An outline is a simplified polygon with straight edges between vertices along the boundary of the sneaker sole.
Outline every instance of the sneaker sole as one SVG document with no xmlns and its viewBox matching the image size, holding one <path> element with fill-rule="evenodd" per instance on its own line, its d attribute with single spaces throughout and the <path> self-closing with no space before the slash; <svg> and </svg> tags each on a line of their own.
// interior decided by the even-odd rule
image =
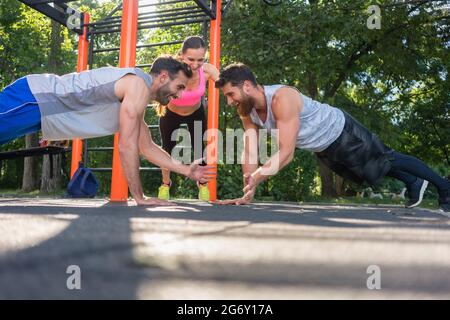
<svg viewBox="0 0 450 320">
<path fill-rule="evenodd" d="M 428 185 L 428 181 L 426 180 L 424 180 L 424 184 L 423 182 L 419 195 L 419 198 L 417 202 L 406 207 L 408 208 L 412 208 L 417 206 L 422 202 L 424 193 Z"/>
</svg>

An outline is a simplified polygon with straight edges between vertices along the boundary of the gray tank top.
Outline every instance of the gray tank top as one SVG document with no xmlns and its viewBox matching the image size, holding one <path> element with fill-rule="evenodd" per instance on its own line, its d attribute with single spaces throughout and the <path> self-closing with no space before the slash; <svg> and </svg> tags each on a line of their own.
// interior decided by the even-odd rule
<svg viewBox="0 0 450 320">
<path fill-rule="evenodd" d="M 111 135 L 119 130 L 119 112 L 121 103 L 115 94 L 115 83 L 127 74 L 133 74 L 143 78 L 150 89 L 153 80 L 150 75 L 137 68 L 127 68 L 105 67 L 87 71 L 60 76 L 52 74 L 40 74 L 27 76 L 30 89 L 37 101 L 41 112 L 41 124 L 44 140 L 61 140 L 77 138 L 90 138 Z"/>
<path fill-rule="evenodd" d="M 299 116 L 300 122 L 300 127 L 297 138 L 296 147 L 314 152 L 320 152 L 324 150 L 334 142 L 339 137 L 343 130 L 345 123 L 345 118 L 342 111 L 334 107 L 315 101 L 299 92 L 303 100 L 303 109 Z M 282 85 L 264 86 L 267 105 L 267 118 L 265 124 L 259 117 L 255 109 L 252 109 L 250 116 L 253 122 L 261 128 L 265 128 L 272 134 L 271 129 L 276 129 L 276 123 L 272 111 L 272 99 L 277 90 L 286 86 Z"/>
</svg>

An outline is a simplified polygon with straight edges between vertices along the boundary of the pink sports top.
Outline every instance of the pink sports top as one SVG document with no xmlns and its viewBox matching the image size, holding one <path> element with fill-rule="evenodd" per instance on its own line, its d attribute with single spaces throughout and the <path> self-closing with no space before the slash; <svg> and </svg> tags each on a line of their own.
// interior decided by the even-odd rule
<svg viewBox="0 0 450 320">
<path fill-rule="evenodd" d="M 203 67 L 200 67 L 198 73 L 199 71 L 199 77 L 200 81 L 199 85 L 196 89 L 192 90 L 183 90 L 180 98 L 171 100 L 170 104 L 177 106 L 193 106 L 199 103 L 202 97 L 205 93 L 206 82 Z"/>
</svg>

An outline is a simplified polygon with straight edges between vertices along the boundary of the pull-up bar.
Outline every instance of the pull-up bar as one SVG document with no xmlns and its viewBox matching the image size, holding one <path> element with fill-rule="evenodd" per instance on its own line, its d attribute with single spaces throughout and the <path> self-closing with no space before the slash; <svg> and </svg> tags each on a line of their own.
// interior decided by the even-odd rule
<svg viewBox="0 0 450 320">
<path fill-rule="evenodd" d="M 66 27 L 68 26 L 68 22 L 70 18 L 75 16 L 80 18 L 80 24 L 72 26 L 71 30 L 81 35 L 83 34 L 81 23 L 84 19 L 83 14 L 77 10 L 68 6 L 69 5 L 65 4 L 74 0 L 18 0 L 23 3 L 49 17 L 55 21 Z"/>
</svg>

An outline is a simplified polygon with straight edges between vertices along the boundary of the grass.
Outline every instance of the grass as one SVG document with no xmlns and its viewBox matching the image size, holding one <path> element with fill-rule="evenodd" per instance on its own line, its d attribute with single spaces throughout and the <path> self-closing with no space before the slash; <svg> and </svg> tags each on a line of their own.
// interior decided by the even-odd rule
<svg viewBox="0 0 450 320">
<path fill-rule="evenodd" d="M 19 189 L 3 189 L 1 190 L 0 191 L 0 197 L 10 197 L 25 198 L 29 198 L 50 197 L 63 197 L 66 191 L 67 190 L 61 190 L 53 192 L 48 193 L 40 192 L 40 190 L 36 190 L 29 192 L 25 192 Z"/>
</svg>

